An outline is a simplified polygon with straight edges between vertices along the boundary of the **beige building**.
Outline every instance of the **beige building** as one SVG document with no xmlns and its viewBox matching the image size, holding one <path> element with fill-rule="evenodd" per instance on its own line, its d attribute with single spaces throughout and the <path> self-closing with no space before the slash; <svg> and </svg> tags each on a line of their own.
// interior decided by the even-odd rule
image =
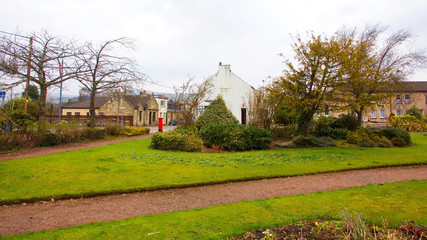
<svg viewBox="0 0 427 240">
<path fill-rule="evenodd" d="M 374 108 L 368 109 L 367 110 L 364 115 L 363 122 L 365 125 L 374 124 L 383 124 L 388 123 L 390 118 L 391 114 L 398 116 L 402 116 L 406 115 L 407 111 L 414 106 L 419 109 L 422 114 L 425 115 L 427 114 L 427 81 L 407 81 L 407 87 L 400 93 L 395 93 L 391 98 L 387 100 L 382 104 Z M 345 112 L 334 112 L 326 112 L 325 115 L 337 117 Z"/>
<path fill-rule="evenodd" d="M 159 116 L 159 106 L 154 96 L 148 95 L 144 92 L 139 95 L 125 95 L 119 92 L 115 93 L 113 97 L 97 97 L 95 100 L 95 114 L 97 118 L 97 121 L 107 119 L 111 122 L 118 122 L 127 125 L 136 126 L 157 125 Z M 62 107 L 62 119 L 89 119 L 89 110 L 90 100 L 85 100 L 80 102 L 75 103 Z"/>
</svg>

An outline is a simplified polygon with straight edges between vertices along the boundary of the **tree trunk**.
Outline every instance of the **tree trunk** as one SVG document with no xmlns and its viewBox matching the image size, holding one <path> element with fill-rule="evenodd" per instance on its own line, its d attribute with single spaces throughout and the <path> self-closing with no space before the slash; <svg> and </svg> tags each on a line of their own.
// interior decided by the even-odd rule
<svg viewBox="0 0 427 240">
<path fill-rule="evenodd" d="M 357 115 L 357 123 L 358 127 L 362 127 L 363 121 L 363 108 L 358 109 L 360 110 L 355 110 L 355 111 Z"/>
<path fill-rule="evenodd" d="M 47 108 L 46 104 L 47 96 L 47 86 L 43 84 L 39 84 L 40 90 L 39 109 L 39 122 L 38 131 L 41 132 L 46 130 L 47 129 L 46 122 L 46 118 Z"/>
<path fill-rule="evenodd" d="M 95 94 L 91 93 L 90 98 L 90 107 L 89 111 L 90 115 L 90 121 L 89 126 L 90 128 L 94 128 L 96 124 L 95 105 Z"/>
</svg>

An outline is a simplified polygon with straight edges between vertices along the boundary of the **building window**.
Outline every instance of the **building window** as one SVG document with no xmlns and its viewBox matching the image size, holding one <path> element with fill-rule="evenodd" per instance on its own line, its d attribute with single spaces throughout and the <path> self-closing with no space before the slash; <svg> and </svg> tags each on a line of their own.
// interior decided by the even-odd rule
<svg viewBox="0 0 427 240">
<path fill-rule="evenodd" d="M 66 114 L 67 116 L 71 116 L 72 114 L 72 112 L 67 112 Z"/>
<path fill-rule="evenodd" d="M 75 112 L 74 116 L 75 115 L 76 116 L 80 116 L 80 112 Z"/>
<path fill-rule="evenodd" d="M 386 110 L 385 109 L 381 109 L 380 112 L 380 119 L 385 119 L 386 115 Z"/>
<path fill-rule="evenodd" d="M 404 102 L 406 103 L 410 103 L 411 102 L 410 95 L 409 93 L 408 93 L 404 95 Z"/>
<path fill-rule="evenodd" d="M 100 112 L 99 114 L 100 116 L 104 116 L 106 114 L 104 112 Z"/>
<path fill-rule="evenodd" d="M 371 119 L 376 119 L 377 117 L 377 111 L 376 110 L 372 110 L 371 113 Z"/>
<path fill-rule="evenodd" d="M 403 110 L 399 109 L 397 110 L 396 111 L 396 115 L 398 116 L 402 116 L 402 111 Z"/>
<path fill-rule="evenodd" d="M 424 115 L 424 109 L 419 109 L 421 114 Z"/>
<path fill-rule="evenodd" d="M 152 115 L 152 121 L 155 122 L 156 120 L 156 112 L 153 112 Z"/>
<path fill-rule="evenodd" d="M 165 106 L 165 101 L 163 100 L 161 100 L 160 103 L 161 106 Z"/>
<path fill-rule="evenodd" d="M 401 103 L 401 94 L 396 94 L 396 103 Z"/>
</svg>

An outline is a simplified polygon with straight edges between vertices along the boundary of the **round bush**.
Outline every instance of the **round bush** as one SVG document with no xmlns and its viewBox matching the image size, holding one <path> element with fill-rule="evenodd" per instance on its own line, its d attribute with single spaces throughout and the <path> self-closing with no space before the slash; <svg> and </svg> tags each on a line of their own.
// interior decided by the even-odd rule
<svg viewBox="0 0 427 240">
<path fill-rule="evenodd" d="M 172 150 L 192 152 L 199 152 L 202 150 L 203 142 L 201 139 L 195 136 L 182 134 L 171 131 L 172 132 L 158 132 L 154 134 L 152 138 L 151 147 L 155 149 L 166 150 Z"/>
</svg>

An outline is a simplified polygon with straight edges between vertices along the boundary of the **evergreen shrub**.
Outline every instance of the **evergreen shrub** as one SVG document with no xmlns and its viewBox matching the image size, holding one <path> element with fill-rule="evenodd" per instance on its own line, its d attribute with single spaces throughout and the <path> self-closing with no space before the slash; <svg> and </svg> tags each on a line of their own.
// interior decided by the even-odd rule
<svg viewBox="0 0 427 240">
<path fill-rule="evenodd" d="M 200 130 L 199 133 L 204 142 L 204 145 L 211 147 L 214 145 L 220 148 L 230 150 L 237 151 L 241 151 L 257 149 L 266 149 L 271 142 L 272 141 L 270 132 L 266 130 L 248 126 L 241 125 L 233 123 L 215 122 L 204 125 Z"/>
<path fill-rule="evenodd" d="M 158 132 L 154 134 L 152 138 L 151 147 L 155 149 L 166 150 L 186 151 L 189 152 L 199 152 L 202 150 L 203 142 L 200 138 L 192 135 L 183 134 L 176 132 L 173 131 L 169 132 Z"/>
<path fill-rule="evenodd" d="M 336 146 L 335 142 L 330 138 L 324 137 L 306 136 L 302 136 L 300 135 L 295 138 L 292 143 L 294 147 L 331 147 Z"/>
<path fill-rule="evenodd" d="M 195 122 L 195 126 L 199 129 L 201 129 L 204 125 L 215 122 L 234 123 L 240 123 L 227 107 L 221 95 L 217 95 L 219 96 L 213 101 L 210 104 L 197 119 Z"/>
</svg>

